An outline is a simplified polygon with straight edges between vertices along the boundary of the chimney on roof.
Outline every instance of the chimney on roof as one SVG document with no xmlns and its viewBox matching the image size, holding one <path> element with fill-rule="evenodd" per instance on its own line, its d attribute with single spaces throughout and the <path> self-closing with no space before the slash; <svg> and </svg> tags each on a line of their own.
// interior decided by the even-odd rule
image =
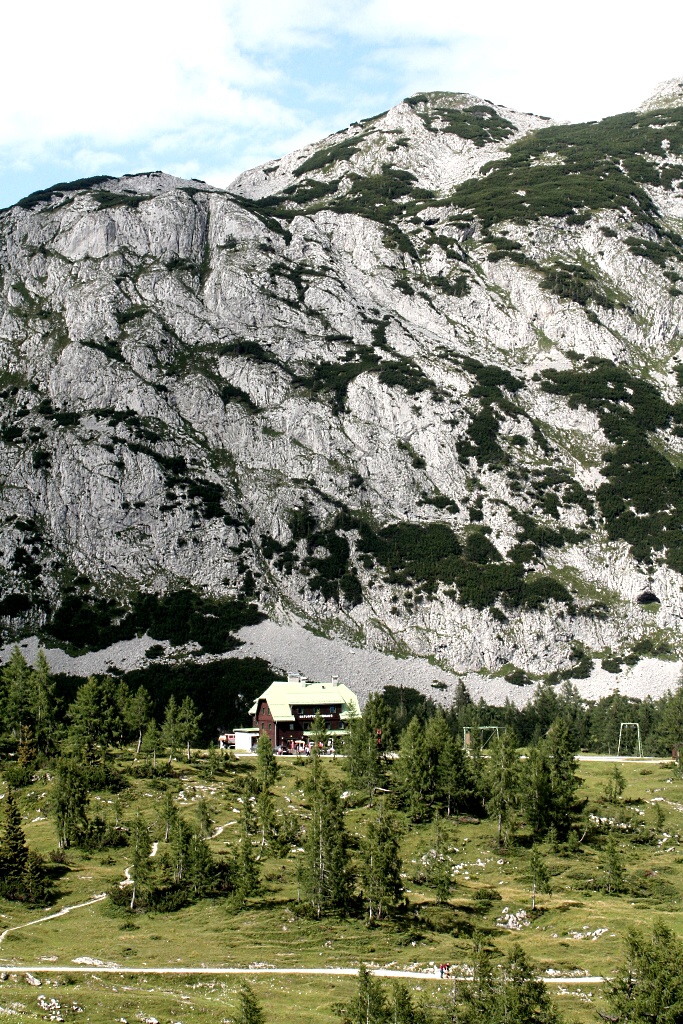
<svg viewBox="0 0 683 1024">
<path fill-rule="evenodd" d="M 337 675 L 333 675 L 331 681 L 332 681 L 332 685 L 338 685 L 339 681 L 339 676 Z"/>
<path fill-rule="evenodd" d="M 295 683 L 299 682 L 300 678 L 299 673 L 288 673 L 287 678 L 287 683 Z"/>
<path fill-rule="evenodd" d="M 299 681 L 302 686 L 305 687 L 309 684 L 309 679 L 305 676 L 300 675 L 299 677 Z"/>
</svg>

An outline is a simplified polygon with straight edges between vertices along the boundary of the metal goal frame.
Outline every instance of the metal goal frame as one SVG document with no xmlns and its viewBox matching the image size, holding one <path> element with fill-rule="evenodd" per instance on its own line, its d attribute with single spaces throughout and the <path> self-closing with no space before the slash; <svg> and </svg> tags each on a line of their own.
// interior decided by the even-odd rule
<svg viewBox="0 0 683 1024">
<path fill-rule="evenodd" d="M 617 757 L 621 756 L 620 753 L 624 730 L 636 728 L 636 738 L 638 754 L 634 756 L 641 758 L 643 757 L 641 737 L 640 726 L 638 722 L 621 722 L 620 726 Z"/>
<path fill-rule="evenodd" d="M 500 733 L 500 727 L 496 725 L 489 725 L 487 726 L 477 726 L 479 727 L 467 726 L 463 727 L 463 749 L 471 749 L 471 741 L 468 748 L 467 739 L 467 734 L 471 736 L 477 728 L 480 734 L 480 750 L 486 749 L 489 745 L 494 737 L 498 740 Z M 484 740 L 484 734 L 488 735 Z"/>
</svg>

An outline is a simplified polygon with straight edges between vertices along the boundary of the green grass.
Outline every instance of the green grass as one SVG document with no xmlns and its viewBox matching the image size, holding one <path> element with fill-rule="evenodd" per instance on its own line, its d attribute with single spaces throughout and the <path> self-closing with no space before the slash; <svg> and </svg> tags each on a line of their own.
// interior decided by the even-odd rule
<svg viewBox="0 0 683 1024">
<path fill-rule="evenodd" d="M 502 951 L 518 940 L 543 970 L 582 970 L 591 975 L 612 972 L 620 960 L 622 941 L 630 926 L 648 927 L 660 916 L 679 934 L 683 934 L 680 911 L 683 888 L 683 859 L 678 841 L 671 839 L 658 846 L 636 844 L 626 834 L 622 841 L 628 876 L 640 891 L 612 897 L 588 891 L 586 881 L 599 871 L 599 847 L 585 844 L 575 856 L 542 848 L 553 875 L 553 895 L 541 897 L 542 911 L 530 927 L 510 933 L 495 924 L 503 908 L 529 910 L 528 852 L 523 829 L 514 848 L 498 851 L 491 821 L 476 824 L 448 823 L 449 841 L 458 849 L 455 861 L 469 866 L 457 873 L 457 884 L 448 906 L 437 907 L 432 893 L 415 879 L 419 857 L 434 840 L 434 824 L 408 826 L 401 843 L 408 903 L 406 912 L 370 931 L 361 918 L 310 920 L 296 916 L 296 853 L 264 859 L 262 893 L 240 912 L 226 899 L 207 900 L 171 914 L 130 914 L 113 911 L 107 900 L 7 936 L 0 950 L 3 970 L 39 964 L 44 956 L 67 973 L 75 957 L 90 956 L 125 966 L 246 966 L 257 963 L 279 966 L 357 966 L 359 962 L 403 968 L 442 962 L 465 964 L 469 956 L 469 934 L 474 924 L 488 932 Z M 88 975 L 71 984 L 30 989 L 22 981 L 11 1000 L 35 1009 L 37 995 L 72 997 L 87 1009 L 81 1020 L 112 1020 L 111 1011 L 130 1020 L 140 1011 L 166 1021 L 212 1019 L 217 1000 L 224 1000 L 226 1017 L 238 980 L 157 978 L 131 980 L 102 976 L 98 981 Z M 583 784 L 579 797 L 601 816 L 625 816 L 642 810 L 648 825 L 654 825 L 653 797 L 664 797 L 666 833 L 683 833 L 683 783 L 667 764 L 634 761 L 621 764 L 627 785 L 620 807 L 605 805 L 601 796 L 611 763 L 593 761 L 579 763 Z M 237 837 L 237 797 L 243 776 L 253 770 L 253 761 L 246 758 L 209 784 L 200 757 L 191 765 L 175 762 L 173 786 L 186 794 L 180 812 L 192 823 L 197 799 L 205 795 L 216 823 L 227 827 L 210 843 L 215 854 L 230 849 Z M 348 996 L 353 984 L 344 978 L 257 978 L 254 982 L 272 1020 L 294 1000 L 304 1021 L 330 1020 L 329 1003 Z M 57 881 L 57 908 L 86 900 L 122 879 L 131 854 L 126 848 L 88 855 L 72 849 L 65 873 Z M 45 854 L 56 847 L 55 829 L 46 813 L 46 780 L 42 773 L 36 784 L 19 792 L 29 844 Z M 119 796 L 119 813 L 128 821 L 139 811 L 158 830 L 162 791 L 149 780 L 133 780 Z M 274 788 L 277 803 L 305 815 L 302 787 L 309 765 L 280 758 L 281 776 Z M 0 901 L 4 928 L 33 920 L 42 913 L 17 904 Z M 596 1007 L 573 996 L 557 996 L 571 1021 L 590 1021 Z M 362 834 L 370 811 L 352 799 L 346 817 L 350 834 Z M 112 816 L 114 795 L 95 794 L 91 807 Z M 502 899 L 485 903 L 474 898 L 481 887 L 495 889 Z M 594 940 L 573 938 L 586 928 L 608 930 Z M 328 770 L 346 786 L 341 761 L 327 763 Z M 7 1006 L 12 981 L 0 989 L 0 1003 Z M 131 755 L 120 756 L 121 767 L 130 768 Z M 435 982 L 422 982 L 422 990 L 439 988 Z"/>
</svg>

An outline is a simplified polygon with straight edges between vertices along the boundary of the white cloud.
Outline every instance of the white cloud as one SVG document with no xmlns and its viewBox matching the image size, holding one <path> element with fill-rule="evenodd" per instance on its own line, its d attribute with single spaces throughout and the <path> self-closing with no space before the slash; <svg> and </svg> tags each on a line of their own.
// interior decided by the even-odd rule
<svg viewBox="0 0 683 1024">
<path fill-rule="evenodd" d="M 647 11 L 636 17 L 621 0 L 577 0 L 570 6 L 530 0 L 491 0 L 476 5 L 470 0 L 297 0 L 194 0 L 192 6 L 175 0 L 118 0 L 116 5 L 95 4 L 90 0 L 34 0 L 31 4 L 5 3 L 0 11 L 0 35 L 4 42 L 0 76 L 0 163 L 13 180 L 25 169 L 45 167 L 46 178 L 126 169 L 142 166 L 192 170 L 196 176 L 225 183 L 227 176 L 334 131 L 357 117 L 368 116 L 412 92 L 425 89 L 466 90 L 500 103 L 569 120 L 595 118 L 635 107 L 661 79 L 683 73 L 680 40 L 683 34 L 683 7 L 678 0 L 659 0 L 655 28 Z M 644 29 L 652 33 L 653 46 L 644 37 Z"/>
</svg>

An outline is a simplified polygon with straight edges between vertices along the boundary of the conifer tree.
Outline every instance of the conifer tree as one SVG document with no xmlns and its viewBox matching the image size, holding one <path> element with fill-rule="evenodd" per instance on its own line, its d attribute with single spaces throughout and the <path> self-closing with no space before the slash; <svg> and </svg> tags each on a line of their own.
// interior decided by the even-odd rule
<svg viewBox="0 0 683 1024">
<path fill-rule="evenodd" d="M 145 753 L 152 754 L 153 769 L 156 769 L 156 758 L 158 749 L 163 745 L 162 731 L 153 717 L 149 722 L 142 738 L 141 750 Z"/>
<path fill-rule="evenodd" d="M 417 717 L 413 717 L 405 731 L 401 740 L 398 759 L 395 763 L 394 772 L 395 789 L 401 806 L 413 822 L 428 820 L 431 815 L 431 798 L 433 791 L 433 772 L 428 749 L 425 740 L 424 728 Z"/>
<path fill-rule="evenodd" d="M 235 1020 L 235 1024 L 265 1024 L 265 1015 L 251 986 L 247 983 L 243 982 L 240 987 L 238 1010 Z"/>
<path fill-rule="evenodd" d="M 508 830 L 512 825 L 513 813 L 518 797 L 518 783 L 519 759 L 513 734 L 510 730 L 505 730 L 500 738 L 496 739 L 491 747 L 491 754 L 486 773 L 486 782 L 488 791 L 487 810 L 497 818 L 497 839 L 499 847 L 502 842 L 504 825 Z"/>
<path fill-rule="evenodd" d="M 86 810 L 88 802 L 88 790 L 80 766 L 71 759 L 63 759 L 58 762 L 51 794 L 53 811 L 56 821 L 59 847 L 63 849 L 69 848 L 80 832 L 87 825 Z"/>
<path fill-rule="evenodd" d="M 384 917 L 389 909 L 399 902 L 403 893 L 401 877 L 402 863 L 399 850 L 399 828 L 396 819 L 385 809 L 384 802 L 380 802 L 374 819 L 368 824 L 366 837 L 361 846 L 362 854 L 360 874 L 363 885 L 363 893 L 368 909 L 368 918 L 371 923 Z"/>
<path fill-rule="evenodd" d="M 310 790 L 311 818 L 308 824 L 304 846 L 304 864 L 301 876 L 305 900 L 311 904 L 317 917 L 331 910 L 344 911 L 348 906 L 353 892 L 353 878 L 348 855 L 348 836 L 344 823 L 343 810 L 338 790 L 329 780 L 321 768 L 315 787 Z"/>
<path fill-rule="evenodd" d="M 186 822 L 176 813 L 173 819 L 169 832 L 169 840 L 171 848 L 170 856 L 173 881 L 179 885 L 185 883 L 189 849 L 192 833 Z"/>
<path fill-rule="evenodd" d="M 345 767 L 351 784 L 354 788 L 368 791 L 372 805 L 373 795 L 378 788 L 384 788 L 386 784 L 387 768 L 386 751 L 392 749 L 393 739 L 393 732 L 388 708 L 380 695 L 373 694 L 368 700 L 361 717 L 352 713 L 349 717 L 343 747 L 346 758 Z"/>
<path fill-rule="evenodd" d="M 171 763 L 178 745 L 180 732 L 178 720 L 179 709 L 174 695 L 171 695 L 168 701 L 165 709 L 164 720 L 162 727 L 162 737 L 164 745 L 169 749 L 169 764 Z"/>
<path fill-rule="evenodd" d="M 200 837 L 204 839 L 208 837 L 211 831 L 211 827 L 213 820 L 210 815 L 209 805 L 203 796 L 197 803 L 198 832 Z"/>
<path fill-rule="evenodd" d="M 22 879 L 28 858 L 28 849 L 21 823 L 21 812 L 15 800 L 12 790 L 8 788 L 5 800 L 5 819 L 3 831 L 0 840 L 0 890 L 8 899 L 15 899 L 21 896 Z"/>
<path fill-rule="evenodd" d="M 423 856 L 427 885 L 434 890 L 438 902 L 443 904 L 447 902 L 454 885 L 451 862 L 448 854 L 446 838 L 442 825 L 437 818 L 434 846 Z"/>
<path fill-rule="evenodd" d="M 164 793 L 162 804 L 162 810 L 164 830 L 164 842 L 168 842 L 173 827 L 178 817 L 178 813 L 171 787 L 167 787 Z"/>
<path fill-rule="evenodd" d="M 125 709 L 125 720 L 127 725 L 137 737 L 136 755 L 140 753 L 144 730 L 150 721 L 152 708 L 150 696 L 144 686 L 140 685 L 135 694 L 130 697 Z"/>
<path fill-rule="evenodd" d="M 389 1009 L 384 991 L 381 983 L 369 973 L 365 965 L 361 963 L 359 970 L 357 991 L 355 996 L 346 1004 L 339 1007 L 338 1011 L 341 1018 L 341 1024 L 388 1024 L 389 1018 Z"/>
<path fill-rule="evenodd" d="M 32 673 L 19 647 L 15 645 L 9 660 L 0 673 L 4 695 L 4 714 L 6 725 L 17 739 L 21 734 L 21 726 L 29 723 L 30 715 L 32 680 Z"/>
<path fill-rule="evenodd" d="M 614 763 L 609 773 L 607 782 L 604 788 L 604 795 L 606 800 L 611 803 L 617 803 L 620 799 L 626 785 L 625 779 L 617 763 Z"/>
<path fill-rule="evenodd" d="M 177 721 L 178 741 L 186 745 L 187 761 L 189 762 L 191 758 L 191 745 L 197 742 L 199 735 L 199 725 L 202 715 L 198 712 L 193 700 L 187 695 L 183 700 L 177 715 Z"/>
<path fill-rule="evenodd" d="M 268 789 L 277 779 L 279 770 L 270 738 L 265 733 L 261 733 L 258 739 L 257 746 L 257 758 L 256 773 L 259 787 L 262 791 Z"/>
<path fill-rule="evenodd" d="M 35 666 L 31 675 L 30 686 L 30 709 L 31 725 L 36 744 L 44 754 L 55 747 L 55 713 L 57 708 L 56 685 L 48 664 L 44 651 L 40 649 L 38 653 Z"/>
<path fill-rule="evenodd" d="M 133 857 L 132 872 L 133 882 L 130 906 L 131 911 L 134 909 L 137 897 L 141 895 L 149 880 L 151 872 L 150 856 L 151 850 L 151 843 L 148 826 L 142 817 L 138 812 L 131 829 L 130 843 Z"/>
<path fill-rule="evenodd" d="M 49 903 L 51 898 L 51 890 L 43 858 L 35 850 L 29 850 L 21 881 L 21 894 L 23 899 L 30 904 L 41 906 Z"/>
<path fill-rule="evenodd" d="M 612 1012 L 609 1016 L 602 1014 L 605 1020 L 635 1024 L 678 1024 L 683 1018 L 683 944 L 662 921 L 655 923 L 650 937 L 636 930 L 630 931 L 625 939 L 626 955 L 613 982 L 605 986 L 605 996 Z"/>
<path fill-rule="evenodd" d="M 92 675 L 78 689 L 75 699 L 66 711 L 71 723 L 70 735 L 76 752 L 87 763 L 92 763 L 98 748 L 102 759 L 106 757 L 108 747 L 116 738 L 119 731 L 119 712 L 116 695 L 116 688 L 111 677 L 98 678 Z"/>
<path fill-rule="evenodd" d="M 535 838 L 542 838 L 547 832 L 552 820 L 552 800 L 551 771 L 544 742 L 531 748 L 527 758 L 521 767 L 521 795 L 527 822 Z"/>
<path fill-rule="evenodd" d="M 208 845 L 200 835 L 192 834 L 188 846 L 187 852 L 185 877 L 187 886 L 194 898 L 201 898 L 210 892 L 214 879 L 215 869 L 212 855 Z"/>
<path fill-rule="evenodd" d="M 256 834 L 258 830 L 257 821 L 255 811 L 256 794 L 258 791 L 255 780 L 248 775 L 243 784 L 242 791 L 242 802 L 243 806 L 241 815 L 242 821 L 242 825 L 247 834 L 251 836 Z"/>
<path fill-rule="evenodd" d="M 545 862 L 541 857 L 535 845 L 532 849 L 530 861 L 530 873 L 532 889 L 532 910 L 536 910 L 536 897 L 537 891 L 546 894 L 550 894 L 552 890 L 550 873 Z"/>
<path fill-rule="evenodd" d="M 624 880 L 624 860 L 614 834 L 610 832 L 601 859 L 601 866 L 603 874 L 603 889 L 608 894 L 617 894 L 622 891 Z"/>
<path fill-rule="evenodd" d="M 256 809 L 258 824 L 258 829 L 261 839 L 261 856 L 267 845 L 273 842 L 276 836 L 276 820 L 272 796 L 268 789 L 261 789 L 256 799 Z"/>
<path fill-rule="evenodd" d="M 257 893 L 260 883 L 258 864 L 254 854 L 251 837 L 243 826 L 238 852 L 236 868 L 236 896 L 242 904 L 250 897 Z"/>
<path fill-rule="evenodd" d="M 550 775 L 552 818 L 552 823 L 555 827 L 561 840 L 565 839 L 571 826 L 573 808 L 576 792 L 581 782 L 576 773 L 577 763 L 572 750 L 568 725 L 561 717 L 555 721 L 548 734 L 547 742 L 548 758 L 550 766 Z"/>
</svg>

